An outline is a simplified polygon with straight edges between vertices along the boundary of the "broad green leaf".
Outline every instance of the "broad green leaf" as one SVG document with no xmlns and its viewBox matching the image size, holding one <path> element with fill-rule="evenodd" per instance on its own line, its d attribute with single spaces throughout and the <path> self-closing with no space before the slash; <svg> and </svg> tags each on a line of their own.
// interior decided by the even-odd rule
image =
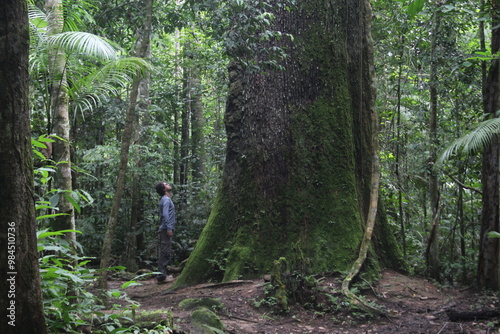
<svg viewBox="0 0 500 334">
<path fill-rule="evenodd" d="M 491 231 L 489 232 L 488 233 L 488 237 L 493 238 L 500 238 L 500 233 L 496 231 Z"/>
<path fill-rule="evenodd" d="M 44 230 L 37 233 L 37 238 L 40 239 L 52 236 L 62 235 L 65 233 L 73 232 L 75 233 L 79 233 L 81 234 L 82 232 L 78 230 L 74 230 L 68 229 L 70 230 L 51 231 Z"/>
<path fill-rule="evenodd" d="M 64 213 L 59 213 L 55 214 L 52 214 L 40 216 L 36 217 L 36 220 L 44 219 L 48 218 L 52 218 L 60 216 L 68 215 L 70 214 Z"/>
<path fill-rule="evenodd" d="M 116 58 L 117 52 L 112 45 L 100 37 L 90 33 L 70 31 L 48 37 L 49 45 L 53 47 L 63 47 L 68 54 L 77 54 L 82 53 L 88 56 L 92 56 L 106 61 Z"/>
<path fill-rule="evenodd" d="M 130 286 L 139 286 L 143 284 L 138 283 L 135 281 L 129 281 L 124 283 L 123 283 L 121 287 L 123 289 L 124 289 Z"/>
<path fill-rule="evenodd" d="M 67 194 L 63 194 L 63 195 L 72 205 L 75 210 L 79 213 L 81 213 L 81 209 L 79 204 L 77 203 L 73 197 Z"/>
<path fill-rule="evenodd" d="M 410 18 L 411 19 L 415 18 L 418 13 L 422 11 L 423 8 L 426 1 L 424 0 L 414 0 L 408 5 L 407 10 L 407 12 Z"/>
<path fill-rule="evenodd" d="M 46 149 L 47 147 L 46 145 L 37 140 L 33 138 L 31 138 L 31 142 L 33 146 Z"/>
</svg>

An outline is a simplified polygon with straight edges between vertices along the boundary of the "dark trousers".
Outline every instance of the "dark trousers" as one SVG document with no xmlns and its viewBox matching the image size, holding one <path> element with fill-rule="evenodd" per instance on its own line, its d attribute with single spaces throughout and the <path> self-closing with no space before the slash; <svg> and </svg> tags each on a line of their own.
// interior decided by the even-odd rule
<svg viewBox="0 0 500 334">
<path fill-rule="evenodd" d="M 158 266 L 158 270 L 162 275 L 167 276 L 168 272 L 166 268 L 171 262 L 172 248 L 172 238 L 168 236 L 166 230 L 161 230 L 163 231 L 159 231 L 159 247 Z"/>
</svg>

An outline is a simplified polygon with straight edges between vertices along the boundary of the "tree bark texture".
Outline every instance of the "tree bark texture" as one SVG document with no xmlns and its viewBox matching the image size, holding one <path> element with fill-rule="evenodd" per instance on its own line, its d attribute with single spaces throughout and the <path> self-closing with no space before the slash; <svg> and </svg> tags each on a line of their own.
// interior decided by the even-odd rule
<svg viewBox="0 0 500 334">
<path fill-rule="evenodd" d="M 371 87 L 372 79 L 369 67 L 372 55 L 367 41 L 366 2 L 362 0 L 298 1 L 297 10 L 277 9 L 274 29 L 294 35 L 294 41 L 284 37 L 276 43 L 286 50 L 288 56 L 280 62 L 284 69 L 257 73 L 247 70 L 236 60 L 229 65 L 229 90 L 225 118 L 227 137 L 226 160 L 222 183 L 208 222 L 185 268 L 177 281 L 177 285 L 191 284 L 212 278 L 228 281 L 240 277 L 254 277 L 269 272 L 272 261 L 284 256 L 292 266 L 306 266 L 314 272 L 348 269 L 356 258 L 369 206 L 372 153 L 372 130 L 370 114 L 373 96 Z M 399 257 L 394 242 L 388 241 L 392 235 L 388 233 L 378 240 L 384 244 L 385 255 Z M 377 256 L 370 256 L 368 267 L 377 269 Z"/>
<path fill-rule="evenodd" d="M 47 333 L 43 308 L 38 261 L 35 215 L 32 154 L 30 135 L 30 120 L 28 98 L 28 63 L 29 35 L 27 5 L 27 1 L 8 0 L 3 2 L 0 11 L 0 186 L 0 268 L 0 290 L 2 294 L 0 298 L 1 317 L 0 332 L 5 334 L 18 333 L 30 333 L 43 334 Z"/>
<path fill-rule="evenodd" d="M 499 163 L 500 153 L 498 136 L 495 136 L 490 145 L 486 147 L 483 153 L 482 180 L 483 191 L 480 242 L 480 247 L 478 265 L 478 282 L 479 286 L 496 290 L 500 290 L 500 263 L 499 259 L 500 255 L 499 238 L 488 238 L 488 233 L 492 231 L 500 232 L 500 213 L 499 209 L 500 197 L 499 189 L 500 185 L 499 178 Z M 495 116 L 500 107 L 500 80 L 499 59 L 494 59 L 491 64 L 486 82 L 484 101 L 485 113 Z M 500 31 L 497 27 L 500 22 L 500 10 L 498 1 L 491 1 L 492 9 L 492 26 L 496 27 L 492 30 L 491 51 L 494 54 L 500 50 Z"/>
<path fill-rule="evenodd" d="M 51 88 L 50 109 L 53 115 L 53 131 L 59 138 L 53 144 L 53 156 L 54 160 L 57 164 L 57 171 L 55 179 L 55 187 L 63 192 L 59 193 L 58 212 L 66 214 L 55 218 L 53 226 L 54 230 L 75 230 L 74 209 L 71 203 L 66 197 L 71 195 L 72 189 L 72 176 L 71 165 L 70 140 L 69 97 L 67 91 L 66 66 L 66 56 L 64 50 L 54 47 L 49 50 L 49 70 L 51 81 Z M 62 33 L 64 24 L 63 7 L 62 0 L 46 0 L 45 8 L 48 14 L 48 26 L 47 33 L 49 36 Z M 74 232 L 66 233 L 66 238 L 73 240 L 77 240 Z"/>
</svg>

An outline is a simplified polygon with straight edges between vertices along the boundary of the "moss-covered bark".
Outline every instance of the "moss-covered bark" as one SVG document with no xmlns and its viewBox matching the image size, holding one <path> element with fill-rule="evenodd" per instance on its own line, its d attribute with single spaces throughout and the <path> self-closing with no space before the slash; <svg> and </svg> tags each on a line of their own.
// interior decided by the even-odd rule
<svg viewBox="0 0 500 334">
<path fill-rule="evenodd" d="M 307 264 L 312 272 L 346 270 L 356 258 L 368 206 L 372 151 L 371 139 L 370 108 L 373 99 L 369 67 L 371 54 L 366 42 L 365 0 L 299 1 L 297 10 L 276 12 L 275 29 L 294 36 L 294 41 L 284 38 L 277 43 L 286 49 L 288 56 L 281 64 L 285 69 L 264 74 L 247 71 L 236 61 L 229 67 L 230 87 L 225 119 L 228 138 L 226 163 L 221 187 L 209 220 L 184 270 L 176 284 L 191 284 L 210 279 L 231 280 L 242 276 L 250 277 L 269 272 L 273 260 L 284 256 L 292 267 Z M 377 267 L 377 258 L 372 256 L 372 269 Z M 222 268 L 222 275 L 216 276 Z"/>
</svg>

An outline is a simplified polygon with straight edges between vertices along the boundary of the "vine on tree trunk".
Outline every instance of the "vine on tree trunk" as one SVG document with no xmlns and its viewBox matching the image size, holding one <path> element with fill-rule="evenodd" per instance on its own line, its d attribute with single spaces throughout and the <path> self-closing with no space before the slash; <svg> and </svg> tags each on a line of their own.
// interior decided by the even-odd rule
<svg viewBox="0 0 500 334">
<path fill-rule="evenodd" d="M 372 170 L 370 190 L 370 197 L 369 206 L 364 235 L 361 244 L 358 257 L 352 266 L 348 274 L 342 283 L 342 292 L 346 297 L 350 299 L 351 303 L 366 312 L 374 316 L 378 316 L 383 315 L 383 311 L 369 304 L 364 300 L 349 290 L 349 286 L 352 280 L 359 272 L 367 256 L 375 224 L 378 207 L 378 201 L 380 178 L 380 160 L 378 154 L 379 143 L 378 140 L 378 118 L 372 101 L 370 106 L 371 110 L 373 155 L 372 160 Z M 367 21 L 366 33 L 366 40 L 371 56 L 373 53 L 373 41 L 371 35 L 371 28 L 370 24 L 371 8 L 368 0 L 365 3 Z M 370 67 L 371 77 L 374 78 L 373 59 L 368 61 Z M 372 83 L 373 98 L 375 96 L 375 91 Z"/>
</svg>

